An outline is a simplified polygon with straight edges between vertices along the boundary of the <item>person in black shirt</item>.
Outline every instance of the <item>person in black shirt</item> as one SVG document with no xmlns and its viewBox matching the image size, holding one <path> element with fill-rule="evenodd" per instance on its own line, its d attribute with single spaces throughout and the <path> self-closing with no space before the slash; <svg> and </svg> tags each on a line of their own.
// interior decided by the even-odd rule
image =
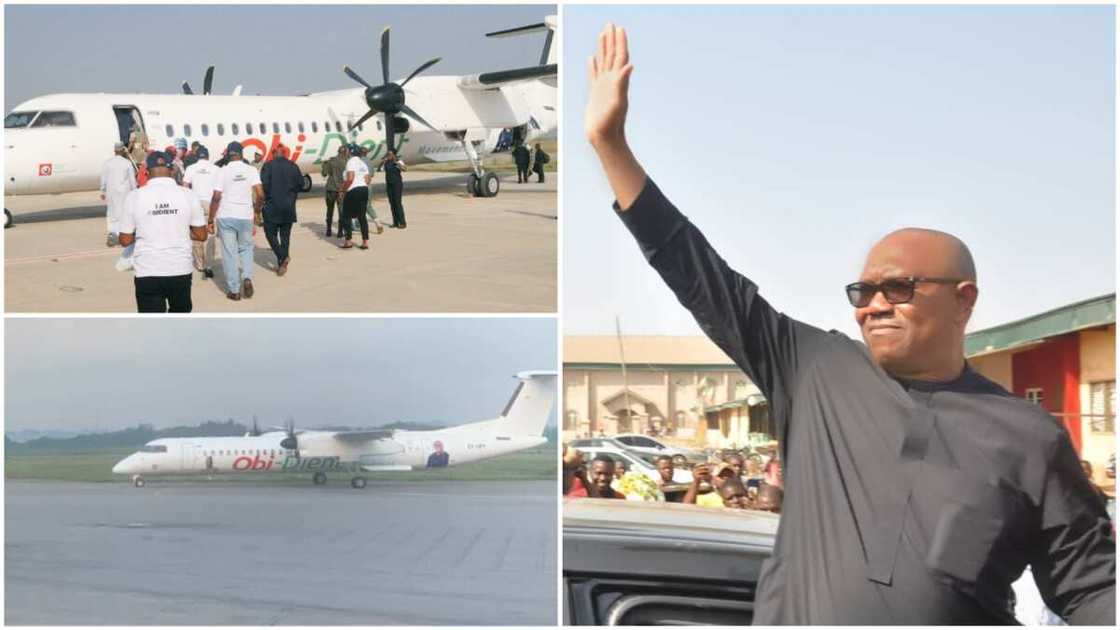
<svg viewBox="0 0 1120 630">
<path fill-rule="evenodd" d="M 384 170 L 385 174 L 387 195 L 390 204 L 393 221 L 391 227 L 403 229 L 407 227 L 402 201 L 403 187 L 403 180 L 400 172 L 407 170 L 403 162 L 398 159 L 395 151 L 389 150 L 379 165 L 379 170 Z"/>
<path fill-rule="evenodd" d="M 262 214 L 264 231 L 271 248 L 277 258 L 277 275 L 282 276 L 286 274 L 290 261 L 290 243 L 292 226 L 296 221 L 296 201 L 302 186 L 302 175 L 298 167 L 287 158 L 287 148 L 280 145 L 275 152 L 273 159 L 264 164 L 261 170 L 261 181 L 266 200 Z"/>
<path fill-rule="evenodd" d="M 523 143 L 518 143 L 516 147 L 512 150 L 512 156 L 515 162 L 518 174 L 518 183 L 527 183 L 529 179 L 530 151 Z"/>
<path fill-rule="evenodd" d="M 443 442 L 436 440 L 433 445 L 435 451 L 428 456 L 426 467 L 429 468 L 441 468 L 449 466 L 449 454 L 444 449 Z"/>
<path fill-rule="evenodd" d="M 615 209 L 649 262 L 706 333 L 759 387 L 770 404 L 780 444 L 784 491 L 775 550 L 760 571 L 753 623 L 776 624 L 1014 624 L 1011 585 L 1029 565 L 1046 605 L 1071 624 L 1115 625 L 1115 540 L 1105 506 L 1085 477 L 1068 434 L 1049 414 L 973 371 L 964 360 L 964 331 L 979 294 L 975 266 L 966 245 L 948 233 L 912 228 L 891 233 L 870 249 L 859 281 L 844 287 L 863 337 L 863 344 L 834 331 L 827 332 L 782 314 L 759 295 L 759 286 L 728 267 L 696 227 L 670 203 L 638 163 L 624 136 L 630 66 L 625 31 L 608 24 L 592 62 L 585 130 L 617 198 Z"/>
<path fill-rule="evenodd" d="M 544 165 L 550 162 L 550 156 L 542 149 L 540 144 L 538 142 L 535 146 L 533 158 L 533 170 L 538 176 L 537 183 L 542 183 L 545 181 L 544 172 Z"/>
</svg>

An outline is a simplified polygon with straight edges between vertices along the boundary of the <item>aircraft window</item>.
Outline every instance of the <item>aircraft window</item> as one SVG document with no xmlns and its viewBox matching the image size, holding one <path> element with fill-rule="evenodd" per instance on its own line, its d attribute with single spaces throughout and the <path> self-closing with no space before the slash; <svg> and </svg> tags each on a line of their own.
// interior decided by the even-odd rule
<svg viewBox="0 0 1120 630">
<path fill-rule="evenodd" d="M 217 131 L 217 135 L 221 136 L 224 135 L 225 131 L 224 126 L 222 123 L 218 123 L 216 127 Z"/>
<path fill-rule="evenodd" d="M 191 126 L 188 124 L 184 124 L 183 128 L 184 136 L 186 137 L 190 137 L 192 132 L 191 130 Z"/>
<path fill-rule="evenodd" d="M 273 124 L 272 122 L 273 133 L 280 133 L 280 130 L 279 123 L 274 122 Z"/>
<path fill-rule="evenodd" d="M 167 453 L 167 445 L 146 445 L 140 449 L 140 452 L 151 453 Z"/>
<path fill-rule="evenodd" d="M 324 122 L 324 132 L 328 132 L 329 134 L 330 128 L 331 126 L 329 121 Z"/>
<path fill-rule="evenodd" d="M 71 112 L 63 111 L 43 111 L 34 121 L 32 127 L 38 128 L 47 127 L 55 127 L 76 126 L 74 117 Z"/>
<path fill-rule="evenodd" d="M 336 132 L 337 132 L 341 133 L 342 131 L 340 122 L 336 120 L 335 122 L 335 126 Z"/>
<path fill-rule="evenodd" d="M 297 125 L 298 131 L 303 134 L 305 130 L 303 122 L 298 122 Z"/>
<path fill-rule="evenodd" d="M 209 134 L 209 129 L 207 124 L 203 123 L 201 126 L 201 132 L 202 136 L 208 136 Z"/>
<path fill-rule="evenodd" d="M 174 129 L 173 125 L 169 124 L 167 124 L 165 128 L 166 133 L 169 138 L 173 138 L 175 134 L 174 133 Z"/>
<path fill-rule="evenodd" d="M 357 128 L 359 131 L 363 131 L 363 128 L 361 124 L 359 124 L 358 123 Z"/>
<path fill-rule="evenodd" d="M 240 134 L 239 133 L 239 127 L 237 123 L 232 123 L 231 126 L 231 134 L 236 135 Z"/>
<path fill-rule="evenodd" d="M 381 131 L 382 129 L 382 125 L 380 120 L 376 120 L 376 126 L 378 131 Z"/>
<path fill-rule="evenodd" d="M 261 122 L 260 124 L 259 122 L 259 133 L 261 134 L 265 134 L 266 132 L 266 127 L 265 123 Z"/>
<path fill-rule="evenodd" d="M 23 128 L 28 126 L 35 117 L 38 112 L 13 112 L 5 117 L 4 125 L 5 129 L 18 128 Z"/>
<path fill-rule="evenodd" d="M 311 125 L 311 129 L 313 133 L 317 133 L 318 131 L 317 121 L 313 121 L 309 124 Z"/>
<path fill-rule="evenodd" d="M 292 131 L 291 123 L 289 122 L 285 122 L 284 124 L 285 132 L 290 134 Z"/>
</svg>

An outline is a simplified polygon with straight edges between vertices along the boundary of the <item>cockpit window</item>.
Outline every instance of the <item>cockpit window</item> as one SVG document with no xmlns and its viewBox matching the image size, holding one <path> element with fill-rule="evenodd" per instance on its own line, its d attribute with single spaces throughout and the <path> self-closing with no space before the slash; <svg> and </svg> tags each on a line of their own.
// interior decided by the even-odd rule
<svg viewBox="0 0 1120 630">
<path fill-rule="evenodd" d="M 66 111 L 42 111 L 31 126 L 35 128 L 52 127 L 72 127 L 76 125 L 73 113 Z"/>
<path fill-rule="evenodd" d="M 140 449 L 140 452 L 149 453 L 167 453 L 167 445 L 146 445 Z"/>
<path fill-rule="evenodd" d="M 38 112 L 12 112 L 5 117 L 4 125 L 5 129 L 22 128 L 28 127 Z"/>
</svg>

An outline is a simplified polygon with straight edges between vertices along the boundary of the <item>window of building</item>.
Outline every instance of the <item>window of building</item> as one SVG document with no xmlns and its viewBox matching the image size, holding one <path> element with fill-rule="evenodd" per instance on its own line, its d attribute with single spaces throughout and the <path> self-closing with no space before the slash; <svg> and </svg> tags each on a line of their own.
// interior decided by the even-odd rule
<svg viewBox="0 0 1120 630">
<path fill-rule="evenodd" d="M 183 128 L 184 136 L 186 137 L 190 137 L 192 132 L 191 127 L 189 124 L 184 124 Z"/>
<path fill-rule="evenodd" d="M 165 127 L 165 131 L 168 138 L 173 138 L 174 136 L 174 129 L 173 125 L 169 124 L 168 123 Z"/>
<path fill-rule="evenodd" d="M 207 124 L 203 123 L 201 126 L 201 133 L 204 137 L 209 135 L 209 129 Z"/>
<path fill-rule="evenodd" d="M 1044 401 L 1044 394 L 1042 388 L 1027 388 L 1025 391 L 1025 399 L 1037 405 L 1042 406 Z"/>
<path fill-rule="evenodd" d="M 292 127 L 290 122 L 286 122 L 284 123 L 285 133 L 286 133 L 290 134 L 292 131 Z"/>
<path fill-rule="evenodd" d="M 30 126 L 33 128 L 58 127 L 71 127 L 76 126 L 74 115 L 70 112 L 66 111 L 42 111 Z"/>
<path fill-rule="evenodd" d="M 1115 380 L 1090 383 L 1090 425 L 1093 433 L 1114 433 L 1116 406 L 1116 395 Z"/>
</svg>

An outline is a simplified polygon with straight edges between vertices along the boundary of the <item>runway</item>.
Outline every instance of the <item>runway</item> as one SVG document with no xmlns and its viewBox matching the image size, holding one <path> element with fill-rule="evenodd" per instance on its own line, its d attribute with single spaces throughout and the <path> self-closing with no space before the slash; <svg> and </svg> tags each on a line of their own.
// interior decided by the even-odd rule
<svg viewBox="0 0 1120 630">
<path fill-rule="evenodd" d="M 192 295 L 195 312 L 555 312 L 557 289 L 557 200 L 554 174 L 546 184 L 518 184 L 515 177 L 503 177 L 501 193 L 495 198 L 474 198 L 466 192 L 466 174 L 416 172 L 406 175 L 404 204 L 409 228 L 371 235 L 371 250 L 340 250 L 337 238 L 325 238 L 325 207 L 323 188 L 318 184 L 297 201 L 298 221 L 292 230 L 291 265 L 285 277 L 275 276 L 276 260 L 260 228 L 255 238 L 254 298 L 237 302 L 226 300 L 220 262 L 215 267 L 216 279 L 206 280 L 194 273 Z M 136 312 L 132 273 L 113 269 L 121 248 L 105 247 L 105 207 L 95 192 L 31 197 L 5 197 L 5 205 L 14 212 L 16 226 L 5 231 L 5 304 L 8 312 Z M 392 223 L 383 184 L 373 185 L 374 205 L 383 222 Z"/>
<path fill-rule="evenodd" d="M 422 483 L 382 482 L 357 491 L 341 480 L 320 488 L 308 484 L 158 483 L 139 489 L 125 483 L 6 482 L 6 625 L 555 625 L 557 617 L 556 483 L 551 481 Z"/>
</svg>

